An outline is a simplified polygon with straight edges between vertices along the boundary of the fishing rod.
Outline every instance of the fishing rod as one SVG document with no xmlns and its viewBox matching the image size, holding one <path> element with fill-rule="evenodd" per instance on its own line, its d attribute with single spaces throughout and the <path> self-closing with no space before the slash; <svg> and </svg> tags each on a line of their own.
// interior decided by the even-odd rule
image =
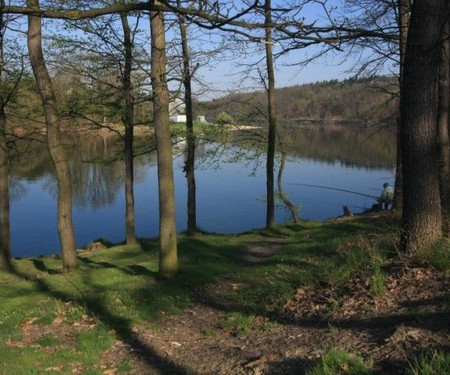
<svg viewBox="0 0 450 375">
<path fill-rule="evenodd" d="M 326 186 L 318 185 L 306 184 L 302 184 L 294 183 L 294 185 L 297 185 L 309 187 L 319 188 L 331 190 L 344 192 L 358 195 L 375 199 L 378 199 L 379 197 L 366 194 L 349 190 L 337 188 L 330 187 Z"/>
</svg>

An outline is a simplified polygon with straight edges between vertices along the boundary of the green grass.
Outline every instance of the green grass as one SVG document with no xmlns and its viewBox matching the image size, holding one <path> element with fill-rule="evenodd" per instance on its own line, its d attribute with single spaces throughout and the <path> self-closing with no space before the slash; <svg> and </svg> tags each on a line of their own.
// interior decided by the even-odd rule
<svg viewBox="0 0 450 375">
<path fill-rule="evenodd" d="M 435 245 L 430 249 L 423 251 L 418 254 L 419 260 L 425 260 L 430 263 L 431 266 L 437 269 L 444 271 L 450 271 L 450 239 L 443 239 Z"/>
<path fill-rule="evenodd" d="M 366 364 L 362 358 L 354 354 L 345 351 L 333 349 L 324 354 L 314 368 L 306 373 L 309 375 L 369 375 L 373 373 L 370 368 L 370 366 Z"/>
<path fill-rule="evenodd" d="M 383 292 L 385 288 L 386 280 L 385 276 L 381 268 L 377 263 L 374 267 L 370 285 L 372 293 L 375 295 L 379 295 Z"/>
<path fill-rule="evenodd" d="M 222 322 L 221 327 L 224 331 L 229 332 L 238 337 L 241 337 L 246 335 L 250 332 L 252 327 L 254 323 L 255 317 L 250 315 L 243 314 L 238 312 L 234 312 L 227 314 L 224 318 Z"/>
<path fill-rule="evenodd" d="M 45 347 L 53 347 L 58 345 L 62 342 L 60 338 L 53 334 L 44 334 L 44 335 L 38 338 L 37 342 L 40 346 Z"/>
<path fill-rule="evenodd" d="M 191 303 L 199 298 L 199 290 L 223 281 L 237 288 L 221 288 L 214 296 L 216 302 L 233 307 L 223 317 L 221 326 L 216 328 L 204 327 L 205 336 L 212 336 L 224 329 L 238 336 L 248 335 L 254 330 L 277 330 L 276 319 L 284 304 L 294 295 L 297 288 L 324 284 L 345 287 L 347 280 L 355 275 L 365 275 L 372 280 L 374 293 L 381 291 L 384 286 L 382 271 L 376 268 L 385 259 L 389 245 L 366 239 L 372 236 L 379 238 L 379 229 L 368 224 L 353 222 L 326 225 L 309 221 L 301 225 L 290 225 L 238 235 L 222 236 L 205 234 L 192 238 L 179 236 L 179 252 L 180 272 L 173 278 L 163 281 L 157 279 L 158 261 L 158 249 L 156 239 L 142 240 L 140 246 L 117 246 L 103 251 L 79 253 L 79 270 L 69 274 L 60 273 L 62 267 L 60 257 L 38 257 L 15 260 L 14 272 L 0 272 L 0 299 L 9 302 L 0 304 L 0 373 L 16 374 L 43 373 L 47 369 L 54 368 L 69 374 L 77 364 L 83 367 L 83 373 L 99 373 L 99 355 L 112 347 L 115 339 L 126 340 L 131 336 L 136 325 L 157 326 L 161 314 L 180 314 Z M 252 244 L 272 240 L 279 244 L 275 253 L 263 259 L 255 266 L 243 267 L 239 259 L 244 249 Z M 42 328 L 42 335 L 35 338 L 31 345 L 19 346 L 26 334 L 21 327 L 25 323 Z M 68 339 L 58 335 L 58 327 L 80 327 Z M 129 359 L 125 358 L 121 365 L 124 372 L 129 368 Z"/>
<path fill-rule="evenodd" d="M 425 375 L 450 374 L 450 353 L 448 352 L 432 350 L 432 351 L 427 352 L 416 358 L 414 360 L 411 364 L 410 368 L 407 373 L 409 375 Z"/>
</svg>

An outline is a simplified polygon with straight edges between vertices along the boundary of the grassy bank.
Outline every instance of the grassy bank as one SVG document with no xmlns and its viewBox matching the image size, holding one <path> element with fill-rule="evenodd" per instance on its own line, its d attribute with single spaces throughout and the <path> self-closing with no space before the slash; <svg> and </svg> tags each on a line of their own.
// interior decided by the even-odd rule
<svg viewBox="0 0 450 375">
<path fill-rule="evenodd" d="M 214 300 L 225 312 L 221 326 L 213 332 L 205 328 L 205 336 L 221 334 L 220 330 L 243 336 L 252 335 L 254 330 L 273 329 L 286 318 L 286 307 L 299 290 L 325 287 L 330 291 L 328 309 L 338 308 L 340 298 L 348 292 L 350 281 L 356 278 L 367 285 L 368 293 L 376 296 L 383 292 L 390 267 L 403 267 L 402 262 L 411 261 L 400 258 L 396 249 L 397 230 L 394 221 L 385 226 L 369 221 L 351 221 L 331 224 L 312 223 L 284 226 L 271 231 L 259 231 L 233 236 L 204 235 L 193 238 L 180 237 L 179 244 L 180 273 L 169 281 L 159 281 L 156 276 L 158 261 L 157 244 L 155 240 L 142 240 L 139 247 L 118 246 L 95 252 L 79 253 L 80 270 L 70 274 L 60 274 L 61 262 L 57 257 L 37 257 L 16 260 L 13 273 L 0 272 L 0 374 L 72 373 L 97 374 L 128 373 L 131 369 L 131 358 L 122 358 L 111 371 L 102 361 L 102 357 L 117 341 L 128 342 L 135 334 L 136 327 L 143 327 L 147 330 L 158 330 L 160 319 L 170 315 L 180 314 L 193 303 L 202 304 Z M 262 317 L 263 324 L 255 324 L 257 315 Z"/>
</svg>

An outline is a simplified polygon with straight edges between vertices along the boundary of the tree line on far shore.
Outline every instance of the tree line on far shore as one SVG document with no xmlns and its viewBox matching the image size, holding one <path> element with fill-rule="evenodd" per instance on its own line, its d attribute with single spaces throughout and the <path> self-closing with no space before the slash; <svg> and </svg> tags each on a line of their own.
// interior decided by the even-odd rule
<svg viewBox="0 0 450 375">
<path fill-rule="evenodd" d="M 398 77 L 390 76 L 375 76 L 371 77 L 324 81 L 280 88 L 276 89 L 276 104 L 279 122 L 291 124 L 310 124 L 325 123 L 352 124 L 362 126 L 395 126 L 398 108 Z M 195 103 L 195 113 L 204 115 L 209 122 L 217 122 L 219 114 L 226 113 L 236 124 L 260 124 L 265 122 L 265 100 L 266 94 L 263 90 L 246 93 L 237 92 L 209 101 L 199 101 Z"/>
</svg>

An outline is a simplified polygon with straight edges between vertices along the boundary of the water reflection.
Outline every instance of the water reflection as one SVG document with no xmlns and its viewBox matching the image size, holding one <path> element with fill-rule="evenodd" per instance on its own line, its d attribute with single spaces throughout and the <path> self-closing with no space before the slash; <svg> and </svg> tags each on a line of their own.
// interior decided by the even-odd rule
<svg viewBox="0 0 450 375">
<path fill-rule="evenodd" d="M 307 127 L 295 128 L 291 127 L 284 130 L 282 136 L 290 141 L 286 145 L 288 153 L 299 157 L 332 164 L 337 163 L 350 167 L 381 168 L 385 168 L 390 169 L 395 167 L 396 144 L 395 143 L 396 138 L 394 129 L 370 129 L 363 131 L 356 128 L 348 128 L 336 126 L 326 126 L 321 127 Z"/>
<path fill-rule="evenodd" d="M 392 182 L 395 159 L 394 135 L 384 132 L 368 137 L 372 133 L 340 128 L 301 128 L 299 132 L 287 128 L 283 133 L 287 157 L 282 180 L 282 197 L 299 207 L 300 218 L 323 220 L 328 217 L 342 215 L 342 205 L 350 206 L 354 213 L 372 205 L 370 199 L 340 192 L 315 189 L 299 184 L 315 184 L 341 188 L 376 195 L 385 181 Z M 198 143 L 196 149 L 197 222 L 200 229 L 220 233 L 234 233 L 265 226 L 265 184 L 264 157 L 251 148 L 242 149 L 236 146 Z M 77 246 L 81 247 L 100 237 L 113 241 L 122 241 L 125 237 L 124 169 L 121 143 L 92 137 L 72 137 L 66 141 L 71 155 L 74 201 L 74 222 Z M 21 158 L 13 158 L 11 170 L 11 232 L 13 256 L 59 253 L 59 246 L 56 219 L 56 189 L 55 174 L 44 144 L 34 143 Z M 156 158 L 155 154 L 145 154 L 135 160 L 135 184 L 136 230 L 138 237 L 156 236 L 158 229 Z M 187 185 L 185 173 L 185 154 L 179 146 L 174 155 L 177 210 L 177 231 L 185 231 L 187 226 Z M 276 213 L 277 222 L 291 220 L 292 214 L 284 204 L 279 204 Z M 278 169 L 281 160 L 279 154 Z"/>
</svg>

